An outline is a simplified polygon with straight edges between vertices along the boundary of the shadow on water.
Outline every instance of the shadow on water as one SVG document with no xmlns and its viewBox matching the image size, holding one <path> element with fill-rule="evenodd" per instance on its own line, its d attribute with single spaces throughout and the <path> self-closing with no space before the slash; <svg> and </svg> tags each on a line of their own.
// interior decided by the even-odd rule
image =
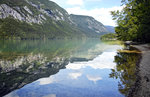
<svg viewBox="0 0 150 97">
<path fill-rule="evenodd" d="M 119 90 L 121 94 L 125 95 L 126 97 L 130 96 L 129 97 L 133 94 L 131 93 L 134 92 L 134 88 L 137 83 L 138 77 L 137 75 L 138 71 L 138 66 L 141 56 L 140 51 L 139 51 L 136 49 L 132 47 L 126 47 L 122 50 L 119 50 L 116 56 L 115 55 L 115 59 L 114 61 L 116 64 L 116 68 L 114 69 L 112 69 L 112 71 L 110 75 L 110 78 L 120 79 L 120 81 L 118 83 L 118 90 Z"/>
<path fill-rule="evenodd" d="M 87 61 L 94 58 L 97 55 L 101 53 L 104 48 L 105 50 L 104 46 L 103 49 L 98 49 L 97 44 L 101 43 L 99 42 L 101 41 L 89 40 L 50 40 L 48 41 L 0 41 L 0 96 L 3 96 L 16 89 L 18 89 L 24 86 L 25 85 L 30 83 L 42 77 L 47 77 L 51 75 L 56 74 L 60 69 L 64 69 L 66 65 L 70 62 L 79 61 Z"/>
</svg>

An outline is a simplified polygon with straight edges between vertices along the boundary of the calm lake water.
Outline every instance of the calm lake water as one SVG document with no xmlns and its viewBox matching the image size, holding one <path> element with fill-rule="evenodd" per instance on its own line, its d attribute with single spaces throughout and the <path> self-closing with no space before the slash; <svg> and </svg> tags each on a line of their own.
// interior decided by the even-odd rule
<svg viewBox="0 0 150 97">
<path fill-rule="evenodd" d="M 135 81 L 134 71 L 136 60 L 136 54 L 131 54 L 121 53 L 116 50 L 124 48 L 120 45 L 116 44 L 112 42 L 102 42 L 97 39 L 90 39 L 88 40 L 58 40 L 36 41 L 0 41 L 0 96 L 9 97 L 122 97 L 126 96 L 129 92 L 129 87 L 132 86 Z M 126 59 L 126 61 L 123 60 Z"/>
</svg>

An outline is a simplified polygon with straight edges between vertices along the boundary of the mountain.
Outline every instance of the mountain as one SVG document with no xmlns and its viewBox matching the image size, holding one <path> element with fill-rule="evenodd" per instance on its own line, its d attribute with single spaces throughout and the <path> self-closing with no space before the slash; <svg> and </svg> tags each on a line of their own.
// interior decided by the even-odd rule
<svg viewBox="0 0 150 97">
<path fill-rule="evenodd" d="M 94 17 L 79 15 L 74 15 L 72 14 L 70 15 L 71 19 L 76 26 L 82 31 L 89 36 L 97 36 L 105 34 L 109 32 L 104 25 L 93 18 Z"/>
<path fill-rule="evenodd" d="M 111 26 L 105 26 L 109 32 L 114 33 L 115 33 L 115 27 Z"/>
<path fill-rule="evenodd" d="M 47 0 L 0 0 L 0 38 L 10 39 L 42 39 L 46 38 L 51 39 L 58 38 L 62 38 L 69 37 L 67 38 L 80 37 L 91 37 L 103 34 L 105 32 L 107 32 L 105 27 L 99 22 L 95 20 L 91 17 L 86 16 L 81 16 L 69 15 L 68 12 L 55 3 L 51 1 Z M 84 25 L 80 26 L 79 25 L 79 21 L 82 17 L 82 19 L 80 22 Z"/>
</svg>

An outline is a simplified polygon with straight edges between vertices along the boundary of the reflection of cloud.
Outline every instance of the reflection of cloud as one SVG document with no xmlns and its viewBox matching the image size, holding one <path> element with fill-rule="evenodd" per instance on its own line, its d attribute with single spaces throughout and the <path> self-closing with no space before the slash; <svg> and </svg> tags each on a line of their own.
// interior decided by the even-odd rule
<svg viewBox="0 0 150 97">
<path fill-rule="evenodd" d="M 50 94 L 48 95 L 42 97 L 56 97 L 56 94 Z"/>
<path fill-rule="evenodd" d="M 13 93 L 8 93 L 10 94 L 3 96 L 6 97 L 19 97 L 16 92 L 11 92 Z"/>
<path fill-rule="evenodd" d="M 95 76 L 87 75 L 88 80 L 93 81 L 95 83 L 100 80 L 102 80 L 102 78 L 98 76 Z"/>
<path fill-rule="evenodd" d="M 54 82 L 54 78 L 53 77 L 50 77 L 46 78 L 42 78 L 37 81 L 41 82 L 38 84 L 43 85 L 50 84 Z"/>
<path fill-rule="evenodd" d="M 115 66 L 116 64 L 112 61 L 114 61 L 114 57 L 116 54 L 116 52 L 105 52 L 103 53 L 94 59 L 94 60 L 86 62 L 80 62 L 70 63 L 65 67 L 68 69 L 72 69 L 76 70 L 84 68 L 89 66 L 90 67 L 94 68 L 95 69 L 113 69 Z"/>
<path fill-rule="evenodd" d="M 73 79 L 78 79 L 78 77 L 79 77 L 83 74 L 79 73 L 69 73 L 69 76 Z"/>
<path fill-rule="evenodd" d="M 68 69 L 72 69 L 77 70 L 83 68 L 87 67 L 85 66 L 87 65 L 82 62 L 76 62 L 74 63 L 70 63 L 65 67 Z"/>
</svg>

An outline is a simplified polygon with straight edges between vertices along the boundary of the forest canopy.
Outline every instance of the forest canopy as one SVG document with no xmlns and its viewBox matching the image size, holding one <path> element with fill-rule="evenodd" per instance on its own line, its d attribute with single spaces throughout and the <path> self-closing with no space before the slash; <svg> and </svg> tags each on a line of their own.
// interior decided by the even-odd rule
<svg viewBox="0 0 150 97">
<path fill-rule="evenodd" d="M 148 42 L 146 43 L 150 42 L 150 0 L 122 0 L 122 6 L 124 7 L 122 11 L 112 11 L 111 13 L 114 21 L 115 19 L 116 21 L 118 26 L 115 29 L 115 31 L 119 40 L 128 41 L 126 40 L 141 42 Z"/>
</svg>

